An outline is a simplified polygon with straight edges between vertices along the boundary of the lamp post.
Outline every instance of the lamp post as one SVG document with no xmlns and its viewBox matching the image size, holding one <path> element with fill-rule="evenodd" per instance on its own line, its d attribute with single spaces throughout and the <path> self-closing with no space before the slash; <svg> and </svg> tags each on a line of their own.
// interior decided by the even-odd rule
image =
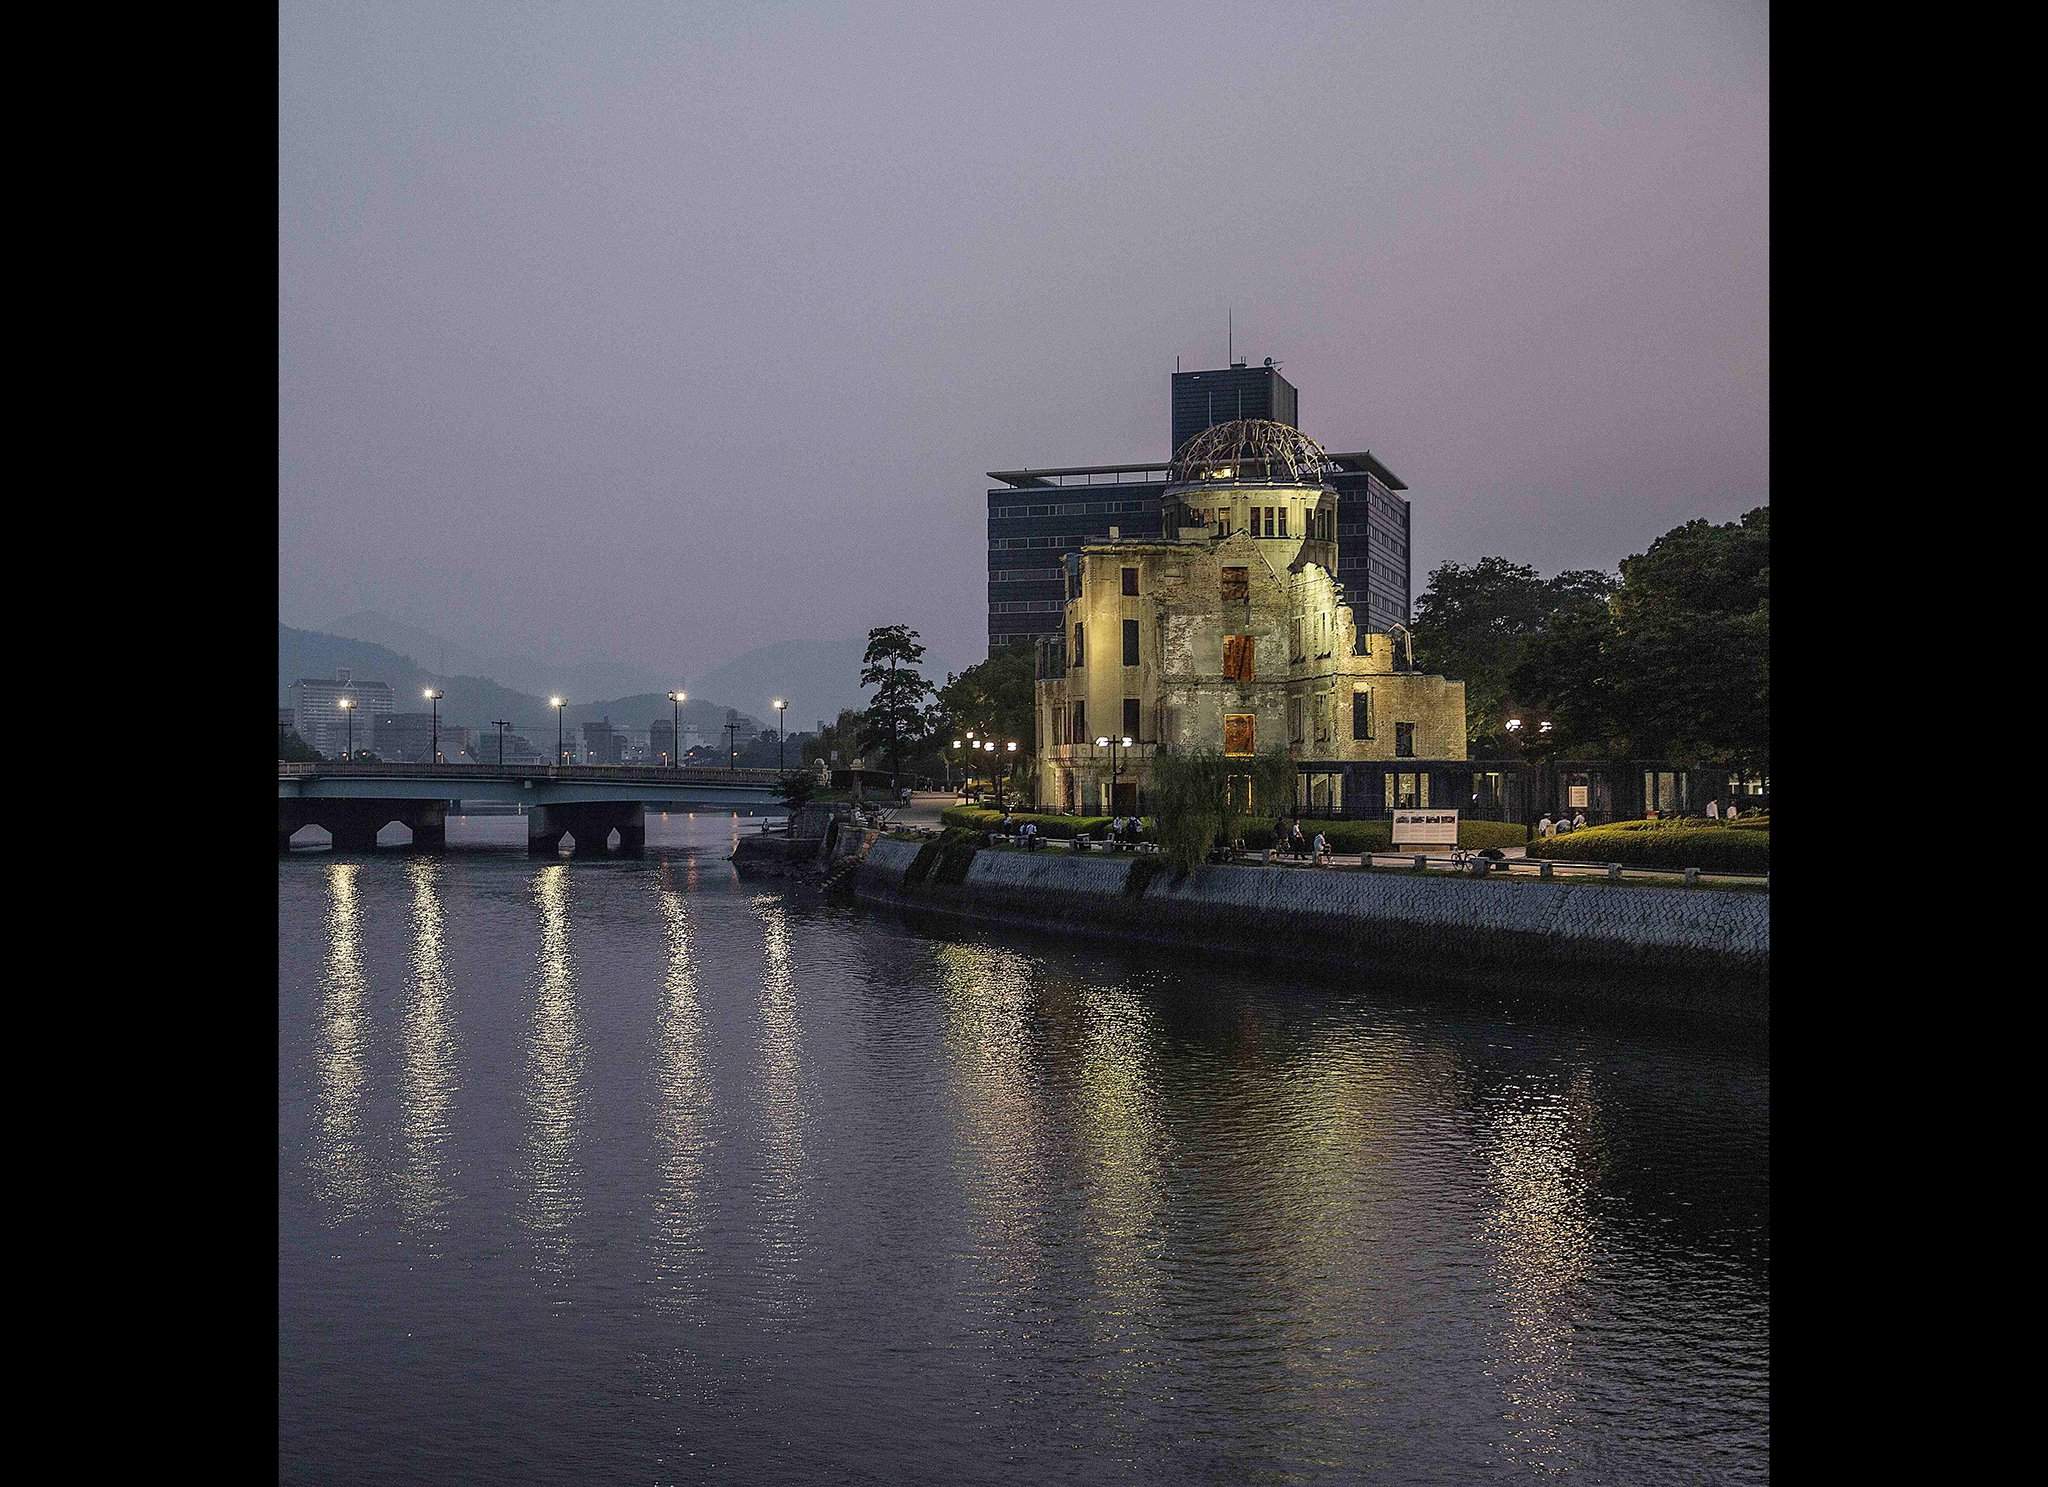
<svg viewBox="0 0 2048 1487">
<path fill-rule="evenodd" d="M 949 791 L 953 789 L 950 778 L 951 762 L 953 755 L 949 753 L 945 758 L 947 773 L 947 787 Z M 951 750 L 958 751 L 963 747 L 962 740 L 954 739 L 951 743 Z"/>
<path fill-rule="evenodd" d="M 550 697 L 550 705 L 557 710 L 558 731 L 557 744 L 556 767 L 560 767 L 564 759 L 563 738 L 563 709 L 565 705 L 565 700 L 558 696 Z"/>
<path fill-rule="evenodd" d="M 438 747 L 438 702 L 444 695 L 443 691 L 433 688 L 427 688 L 423 695 L 430 701 L 431 715 L 430 748 L 430 761 L 437 764 L 441 762 Z"/>
<path fill-rule="evenodd" d="M 667 694 L 672 704 L 672 728 L 671 751 L 672 767 L 679 768 L 681 756 L 679 726 L 679 707 L 681 702 L 687 699 L 685 692 L 678 690 Z"/>
<path fill-rule="evenodd" d="M 353 706 L 352 698 L 344 697 L 339 699 L 337 705 L 344 713 L 348 724 L 347 745 L 344 756 L 345 762 L 353 762 L 352 728 Z"/>
<path fill-rule="evenodd" d="M 783 756 L 784 716 L 787 704 L 785 699 L 775 698 L 773 704 L 778 713 L 778 773 L 783 769 Z"/>
<path fill-rule="evenodd" d="M 1134 741 L 1128 737 L 1114 738 L 1106 737 L 1098 737 L 1095 741 L 1098 748 L 1107 748 L 1111 750 L 1112 770 L 1110 805 L 1112 811 L 1116 810 L 1116 788 L 1120 775 L 1120 750 L 1128 750 Z"/>
<path fill-rule="evenodd" d="M 509 720 L 491 720 L 498 731 L 498 763 L 501 768 L 504 763 L 504 746 L 505 730 L 509 725 Z"/>
<path fill-rule="evenodd" d="M 727 723 L 726 728 L 729 738 L 729 772 L 736 772 L 736 732 L 739 725 L 736 721 Z"/>
</svg>

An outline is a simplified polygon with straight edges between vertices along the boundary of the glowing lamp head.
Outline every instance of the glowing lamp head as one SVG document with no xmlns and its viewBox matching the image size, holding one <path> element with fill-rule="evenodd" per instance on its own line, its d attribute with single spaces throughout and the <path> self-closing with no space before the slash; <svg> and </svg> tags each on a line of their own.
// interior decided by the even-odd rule
<svg viewBox="0 0 2048 1487">
<path fill-rule="evenodd" d="M 785 709 L 787 704 L 784 699 L 778 698 L 773 699 L 772 705 L 779 710 Z"/>
<path fill-rule="evenodd" d="M 1105 736 L 1096 738 L 1095 742 L 1098 747 L 1107 747 L 1110 741 L 1108 737 Z"/>
<path fill-rule="evenodd" d="M 338 700 L 337 705 L 340 708 L 346 710 L 352 708 L 352 699 L 344 697 Z"/>
<path fill-rule="evenodd" d="M 1132 739 L 1128 737 L 1124 737 L 1120 740 L 1122 747 L 1127 748 L 1131 747 L 1133 743 Z"/>
<path fill-rule="evenodd" d="M 1007 752 L 1015 752 L 1018 748 L 1018 744 L 1014 741 L 1009 741 L 1006 745 Z"/>
<path fill-rule="evenodd" d="M 1519 731 L 1523 725 L 1523 721 L 1519 718 L 1511 718 L 1506 721 L 1505 726 L 1506 731 L 1511 732 Z"/>
</svg>

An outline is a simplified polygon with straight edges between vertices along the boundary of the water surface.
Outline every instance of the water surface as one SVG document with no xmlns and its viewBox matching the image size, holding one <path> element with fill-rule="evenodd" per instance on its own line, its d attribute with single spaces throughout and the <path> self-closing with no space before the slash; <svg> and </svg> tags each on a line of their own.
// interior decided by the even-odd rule
<svg viewBox="0 0 2048 1487">
<path fill-rule="evenodd" d="M 728 864 L 731 818 L 652 818 L 646 858 L 531 861 L 516 853 L 294 855 L 279 862 L 280 1470 L 290 1482 L 1456 1482 L 1555 1477 L 1588 1483 L 1754 1482 L 1768 1477 L 1768 1052 L 1755 1033 L 1513 1006 L 1433 992 L 1400 967 L 1300 984 L 1273 968 L 921 923 L 736 880 Z"/>
</svg>

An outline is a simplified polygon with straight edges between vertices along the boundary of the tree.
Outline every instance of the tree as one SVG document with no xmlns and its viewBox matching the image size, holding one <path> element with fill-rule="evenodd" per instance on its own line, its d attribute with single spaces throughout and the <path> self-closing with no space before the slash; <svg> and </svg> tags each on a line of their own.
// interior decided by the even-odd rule
<svg viewBox="0 0 2048 1487">
<path fill-rule="evenodd" d="M 1490 555 L 1469 566 L 1447 562 L 1431 572 L 1427 590 L 1418 598 L 1413 626 L 1417 664 L 1424 670 L 1465 682 L 1469 749 L 1477 757 L 1504 753 L 1507 743 L 1506 723 L 1517 697 L 1509 679 L 1532 642 L 1559 612 L 1590 602 L 1604 603 L 1615 587 L 1612 577 L 1592 570 L 1568 570 L 1546 580 L 1533 568 Z"/>
<path fill-rule="evenodd" d="M 1279 812 L 1293 808 L 1298 770 L 1284 749 L 1276 748 L 1249 759 L 1228 757 L 1212 751 L 1155 754 L 1151 762 L 1150 790 L 1162 853 L 1182 872 L 1203 861 L 1215 843 L 1235 841 L 1246 807 L 1247 779 L 1253 812 Z"/>
<path fill-rule="evenodd" d="M 1008 772 L 1024 799 L 1030 799 L 1035 778 L 1035 656 L 1029 643 L 1009 646 L 958 674 L 949 674 L 946 684 L 939 688 L 931 733 L 940 748 L 950 754 L 950 740 L 972 730 L 981 736 L 1002 741 L 1015 740 L 1020 745 Z"/>
<path fill-rule="evenodd" d="M 875 694 L 863 716 L 861 747 L 888 750 L 893 787 L 897 784 L 904 748 L 914 748 L 926 737 L 929 724 L 925 705 L 933 689 L 916 668 L 926 652 L 916 633 L 901 624 L 871 629 L 863 659 L 861 686 L 875 688 Z"/>
<path fill-rule="evenodd" d="M 281 727 L 279 731 L 278 758 L 280 762 L 318 762 L 323 756 L 311 747 L 295 730 Z"/>
<path fill-rule="evenodd" d="M 853 709 L 842 709 L 836 720 L 819 733 L 808 736 L 802 747 L 801 758 L 806 764 L 822 761 L 830 768 L 848 768 L 859 754 L 862 713 Z"/>
<path fill-rule="evenodd" d="M 1563 606 L 1526 650 L 1509 679 L 1517 695 L 1549 711 L 1555 750 L 1768 768 L 1769 757 L 1769 507 L 1759 507 L 1728 525 L 1696 520 L 1673 530 L 1621 565 L 1622 583 L 1605 606 L 1584 602 Z"/>
</svg>

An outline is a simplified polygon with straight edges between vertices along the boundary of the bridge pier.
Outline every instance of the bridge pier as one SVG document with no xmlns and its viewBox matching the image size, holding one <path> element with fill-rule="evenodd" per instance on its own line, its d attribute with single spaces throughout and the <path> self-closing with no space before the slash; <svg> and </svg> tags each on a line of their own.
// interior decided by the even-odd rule
<svg viewBox="0 0 2048 1487">
<path fill-rule="evenodd" d="M 567 828 L 559 807 L 533 806 L 528 809 L 526 817 L 528 832 L 528 855 L 533 856 L 556 856 L 559 852 L 562 838 Z"/>
<path fill-rule="evenodd" d="M 405 818 L 405 823 L 413 835 L 412 849 L 417 852 L 440 853 L 446 851 L 446 802 L 432 802 L 424 804 Z"/>
</svg>

